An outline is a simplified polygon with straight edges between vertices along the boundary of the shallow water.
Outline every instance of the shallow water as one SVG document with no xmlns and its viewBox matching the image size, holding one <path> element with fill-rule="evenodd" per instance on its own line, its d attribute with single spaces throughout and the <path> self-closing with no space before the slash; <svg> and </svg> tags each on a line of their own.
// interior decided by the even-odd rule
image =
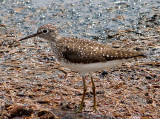
<svg viewBox="0 0 160 119">
<path fill-rule="evenodd" d="M 3 0 L 0 4 L 1 11 L 0 16 L 1 23 L 11 27 L 15 27 L 22 32 L 24 32 L 24 35 L 29 34 L 35 32 L 38 27 L 43 24 L 50 23 L 57 25 L 59 27 L 60 31 L 63 35 L 71 35 L 79 37 L 87 37 L 91 38 L 93 36 L 99 36 L 104 37 L 106 34 L 106 30 L 111 30 L 116 31 L 128 28 L 137 28 L 139 18 L 148 17 L 152 17 L 155 12 L 159 10 L 160 4 L 159 0 L 120 0 L 119 1 L 115 0 L 76 0 L 73 1 L 69 0 L 47 0 L 43 1 L 35 0 L 26 0 L 22 1 L 16 0 Z"/>
</svg>

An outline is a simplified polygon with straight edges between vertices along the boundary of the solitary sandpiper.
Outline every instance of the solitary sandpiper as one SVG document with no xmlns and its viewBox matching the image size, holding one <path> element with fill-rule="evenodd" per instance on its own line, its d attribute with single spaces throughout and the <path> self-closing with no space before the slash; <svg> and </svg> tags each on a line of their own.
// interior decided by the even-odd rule
<svg viewBox="0 0 160 119">
<path fill-rule="evenodd" d="M 50 24 L 49 24 L 39 27 L 39 28 L 35 34 L 28 36 L 24 38 L 20 39 L 20 41 L 37 36 L 46 39 L 49 43 L 54 53 L 55 57 L 60 64 L 71 69 L 72 70 L 78 71 L 81 75 L 83 80 L 83 93 L 81 102 L 79 110 L 81 113 L 84 105 L 84 100 L 86 92 L 85 73 L 89 73 L 91 77 L 92 88 L 93 92 L 93 100 L 94 104 L 93 106 L 93 110 L 96 111 L 96 98 L 95 85 L 91 73 L 100 70 L 107 69 L 122 63 L 130 59 L 138 57 L 146 57 L 143 53 L 139 52 L 133 51 L 124 50 L 111 48 L 109 47 L 105 44 L 101 44 L 97 42 L 89 40 L 80 39 L 71 37 L 64 37 L 60 36 L 56 27 Z"/>
</svg>

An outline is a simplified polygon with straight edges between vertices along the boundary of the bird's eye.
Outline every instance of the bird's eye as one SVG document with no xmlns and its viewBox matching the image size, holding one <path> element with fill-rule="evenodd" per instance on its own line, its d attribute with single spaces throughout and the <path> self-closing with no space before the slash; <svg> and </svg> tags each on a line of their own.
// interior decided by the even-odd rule
<svg viewBox="0 0 160 119">
<path fill-rule="evenodd" d="M 42 32 L 43 33 L 45 34 L 49 32 L 48 31 L 47 29 L 43 29 Z"/>
</svg>

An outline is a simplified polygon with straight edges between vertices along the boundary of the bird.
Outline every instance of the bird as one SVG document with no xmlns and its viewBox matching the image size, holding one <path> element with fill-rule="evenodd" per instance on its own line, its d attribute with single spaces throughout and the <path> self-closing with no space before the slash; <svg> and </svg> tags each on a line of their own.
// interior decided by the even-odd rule
<svg viewBox="0 0 160 119">
<path fill-rule="evenodd" d="M 59 34 L 57 27 L 51 24 L 46 24 L 39 27 L 36 33 L 33 34 L 25 37 L 19 40 L 20 41 L 37 36 L 44 39 L 49 43 L 57 62 L 59 62 L 61 65 L 66 67 L 72 70 L 79 72 L 83 82 L 83 93 L 79 108 L 77 112 L 82 112 L 84 107 L 84 101 L 86 93 L 87 88 L 86 87 L 86 79 L 85 75 L 88 73 L 91 79 L 93 95 L 93 111 L 97 111 L 96 96 L 96 89 L 93 78 L 92 73 L 96 71 L 102 70 L 114 67 L 127 61 L 131 59 L 138 58 L 146 58 L 146 56 L 143 52 L 139 52 L 135 51 L 125 50 L 109 47 L 107 44 L 103 44 L 96 41 L 71 37 L 63 37 L 63 36 Z"/>
</svg>

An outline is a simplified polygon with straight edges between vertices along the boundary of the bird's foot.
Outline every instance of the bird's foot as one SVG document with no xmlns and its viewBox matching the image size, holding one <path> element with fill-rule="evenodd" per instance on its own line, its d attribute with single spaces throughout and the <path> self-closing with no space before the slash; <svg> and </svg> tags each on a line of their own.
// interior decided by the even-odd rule
<svg viewBox="0 0 160 119">
<path fill-rule="evenodd" d="M 61 67 L 58 67 L 59 71 L 63 72 L 65 74 L 64 78 L 66 78 L 67 80 L 68 76 L 69 71 L 67 71 Z"/>
<path fill-rule="evenodd" d="M 78 109 L 78 111 L 77 109 L 75 113 L 82 113 L 82 109 Z"/>
<path fill-rule="evenodd" d="M 93 106 L 93 112 L 97 112 L 98 111 L 96 107 L 97 106 Z"/>
<path fill-rule="evenodd" d="M 83 104 L 82 102 L 78 110 L 76 110 L 76 113 L 82 113 L 83 108 Z"/>
<path fill-rule="evenodd" d="M 82 113 L 82 109 L 84 109 L 80 107 L 77 111 L 76 109 L 76 113 Z"/>
</svg>

